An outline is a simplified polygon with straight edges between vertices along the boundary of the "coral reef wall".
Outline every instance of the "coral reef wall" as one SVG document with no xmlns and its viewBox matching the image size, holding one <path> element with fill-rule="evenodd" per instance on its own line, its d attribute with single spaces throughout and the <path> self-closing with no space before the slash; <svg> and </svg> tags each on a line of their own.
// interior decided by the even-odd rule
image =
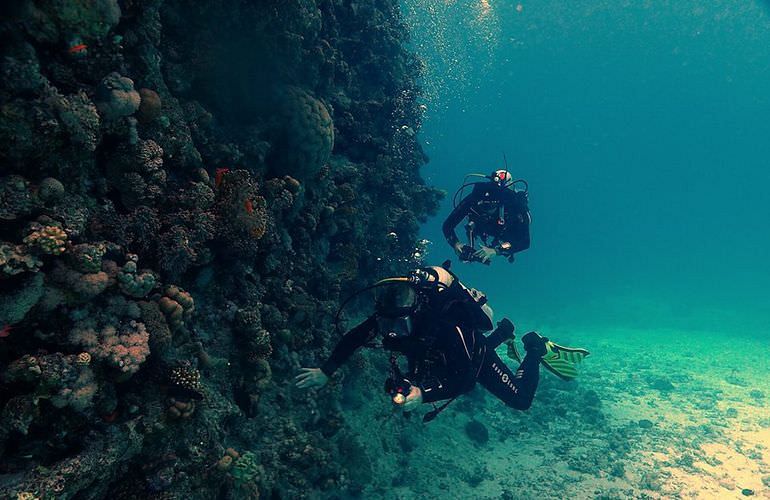
<svg viewBox="0 0 770 500">
<path fill-rule="evenodd" d="M 416 83 L 420 62 L 405 49 L 406 35 L 395 0 L 72 0 L 21 0 L 0 6 L 0 498 L 312 498 L 362 492 L 370 479 L 361 463 L 361 445 L 343 431 L 338 390 L 326 390 L 318 400 L 290 388 L 296 367 L 317 363 L 337 341 L 332 319 L 342 297 L 351 289 L 417 264 L 417 225 L 435 210 L 440 194 L 420 180 L 419 168 L 426 160 L 415 138 L 421 116 Z"/>
</svg>

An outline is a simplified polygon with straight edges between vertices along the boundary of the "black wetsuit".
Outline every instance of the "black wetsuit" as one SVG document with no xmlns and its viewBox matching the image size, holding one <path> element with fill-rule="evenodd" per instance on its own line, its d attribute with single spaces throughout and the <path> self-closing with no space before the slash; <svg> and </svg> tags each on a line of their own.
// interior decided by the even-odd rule
<svg viewBox="0 0 770 500">
<path fill-rule="evenodd" d="M 530 245 L 530 234 L 529 229 L 531 218 L 528 209 L 527 194 L 522 191 L 515 191 L 492 182 L 482 182 L 474 185 L 472 192 L 459 203 L 444 222 L 442 227 L 444 235 L 451 247 L 460 241 L 455 231 L 457 225 L 467 216 L 469 222 L 470 246 L 474 247 L 474 241 L 477 237 L 487 246 L 495 248 L 499 254 L 512 259 L 514 253 L 527 249 Z"/>
<path fill-rule="evenodd" d="M 478 382 L 507 405 L 516 409 L 525 410 L 530 407 L 539 381 L 539 358 L 529 355 L 525 356 L 516 373 L 512 372 L 493 350 L 499 343 L 494 334 L 486 337 L 472 329 L 445 322 L 416 319 L 414 325 L 415 334 L 403 338 L 383 340 L 383 347 L 406 355 L 410 368 L 404 376 L 423 391 L 423 402 L 427 403 L 454 398 L 471 390 Z M 321 369 L 327 376 L 331 376 L 357 349 L 376 339 L 379 334 L 376 317 L 372 316 L 348 332 L 339 342 Z"/>
</svg>

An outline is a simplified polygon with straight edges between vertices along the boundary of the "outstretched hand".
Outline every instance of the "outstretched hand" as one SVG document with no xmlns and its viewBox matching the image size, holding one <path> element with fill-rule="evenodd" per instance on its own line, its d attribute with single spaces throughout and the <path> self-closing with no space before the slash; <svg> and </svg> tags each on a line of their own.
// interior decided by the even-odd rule
<svg viewBox="0 0 770 500">
<path fill-rule="evenodd" d="M 422 391 L 419 387 L 415 386 L 411 386 L 409 394 L 406 397 L 406 399 L 402 406 L 403 411 L 411 411 L 415 409 L 422 403 L 423 399 Z"/>
<path fill-rule="evenodd" d="M 474 253 L 474 257 L 478 259 L 481 262 L 486 264 L 490 262 L 492 257 L 497 256 L 497 251 L 493 248 L 482 245 L 480 249 Z"/>
<path fill-rule="evenodd" d="M 301 368 L 299 373 L 295 378 L 295 386 L 298 388 L 311 388 L 320 387 L 324 385 L 328 382 L 328 378 L 320 368 Z"/>
</svg>

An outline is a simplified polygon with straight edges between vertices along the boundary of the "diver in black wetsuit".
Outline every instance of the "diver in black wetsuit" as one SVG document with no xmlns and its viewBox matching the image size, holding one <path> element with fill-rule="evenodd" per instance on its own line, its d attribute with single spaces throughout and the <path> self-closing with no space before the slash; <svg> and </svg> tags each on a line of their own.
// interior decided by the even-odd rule
<svg viewBox="0 0 770 500">
<path fill-rule="evenodd" d="M 444 236 L 460 258 L 465 261 L 479 261 L 488 265 L 493 257 L 501 255 L 512 261 L 515 253 L 530 248 L 530 235 L 529 228 L 531 221 L 528 205 L 526 183 L 521 180 L 513 180 L 511 174 L 506 170 L 497 170 L 489 176 L 474 174 L 490 180 L 470 183 L 465 183 L 455 196 L 461 193 L 463 188 L 473 185 L 472 192 L 458 203 L 442 225 Z M 455 232 L 456 226 L 467 217 L 466 231 L 468 239 L 468 244 L 461 243 Z M 525 186 L 525 190 L 515 190 L 514 186 L 521 183 Z M 478 249 L 474 248 L 477 240 L 480 244 Z"/>
<path fill-rule="evenodd" d="M 391 278 L 375 285 L 382 290 L 376 300 L 376 313 L 351 330 L 341 339 L 326 362 L 319 368 L 303 368 L 296 378 L 296 385 L 302 388 L 323 386 L 328 379 L 358 348 L 372 344 L 382 337 L 381 346 L 391 352 L 391 374 L 385 386 L 395 402 L 408 412 L 422 403 L 433 403 L 440 400 L 450 400 L 426 415 L 424 420 L 429 421 L 456 397 L 471 390 L 479 382 L 507 405 L 523 411 L 530 407 L 539 381 L 539 363 L 546 351 L 547 339 L 531 331 L 522 339 L 527 353 L 516 372 L 512 372 L 495 352 L 497 346 L 514 337 L 514 326 L 508 319 L 502 320 L 495 331 L 485 337 L 482 332 L 492 330 L 491 312 L 483 295 L 462 285 L 453 274 L 443 267 L 418 269 L 408 278 Z M 402 353 L 408 361 L 403 374 L 397 359 Z"/>
</svg>

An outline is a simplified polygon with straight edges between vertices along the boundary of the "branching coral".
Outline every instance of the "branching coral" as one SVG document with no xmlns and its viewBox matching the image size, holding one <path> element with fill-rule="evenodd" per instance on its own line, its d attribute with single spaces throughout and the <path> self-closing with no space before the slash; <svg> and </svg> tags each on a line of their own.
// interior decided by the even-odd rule
<svg viewBox="0 0 770 500">
<path fill-rule="evenodd" d="M 222 178 L 217 190 L 216 210 L 219 220 L 218 235 L 226 245 L 223 251 L 244 256 L 252 256 L 256 254 L 257 246 L 257 240 L 261 239 L 267 229 L 268 219 L 265 199 L 258 194 L 258 186 L 248 172 L 244 170 L 235 170 L 226 173 Z"/>
<path fill-rule="evenodd" d="M 52 281 L 58 285 L 63 295 L 67 297 L 68 302 L 73 303 L 80 303 L 88 301 L 94 298 L 105 291 L 113 282 L 109 275 L 103 271 L 91 273 L 82 273 L 71 268 L 61 262 L 57 262 L 51 274 Z"/>
<path fill-rule="evenodd" d="M 145 297 L 152 289 L 156 283 L 156 277 L 150 270 L 144 270 L 138 271 L 137 266 L 138 256 L 134 254 L 128 254 L 128 259 L 117 275 L 117 281 L 122 292 L 131 297 L 138 298 Z"/>
<path fill-rule="evenodd" d="M 242 340 L 246 351 L 246 357 L 256 359 L 268 357 L 272 352 L 272 348 L 270 335 L 268 331 L 262 328 L 260 315 L 258 310 L 253 308 L 239 310 L 236 315 L 236 321 L 235 325 L 238 333 Z"/>
<path fill-rule="evenodd" d="M 103 258 L 107 250 L 103 243 L 82 243 L 71 247 L 67 257 L 70 264 L 75 270 L 85 273 L 95 273 L 101 271 Z"/>
<path fill-rule="evenodd" d="M 53 224 L 46 225 L 36 222 L 30 225 L 27 236 L 23 239 L 24 243 L 36 249 L 44 254 L 59 255 L 65 252 L 68 241 L 68 237 L 65 231 L 57 225 Z"/>
<path fill-rule="evenodd" d="M 56 353 L 42 356 L 36 356 L 26 355 L 10 364 L 4 375 L 5 382 L 25 381 L 35 383 L 34 399 L 48 399 L 57 408 L 69 407 L 80 412 L 86 411 L 92 404 L 93 399 L 98 389 L 94 375 L 88 365 L 80 362 L 79 356 Z"/>
<path fill-rule="evenodd" d="M 132 209 L 144 204 L 152 204 L 164 194 L 167 178 L 166 172 L 163 168 L 163 150 L 154 140 L 138 140 L 136 144 L 126 143 L 121 146 L 117 155 L 108 162 L 107 170 L 114 186 L 121 194 L 121 200 L 125 206 Z"/>
<path fill-rule="evenodd" d="M 68 96 L 55 95 L 48 99 L 49 103 L 56 111 L 59 118 L 74 144 L 88 152 L 93 152 L 98 145 L 100 120 L 97 108 L 84 92 Z"/>
<path fill-rule="evenodd" d="M 149 335 L 143 323 L 137 321 L 141 313 L 136 303 L 123 300 L 116 297 L 111 300 L 108 306 L 100 314 L 88 316 L 77 321 L 69 336 L 70 342 L 83 348 L 95 359 L 102 361 L 116 368 L 121 372 L 129 376 L 139 370 L 140 366 L 150 354 L 149 343 Z M 88 314 L 86 310 L 80 311 L 76 316 Z"/>
<path fill-rule="evenodd" d="M 248 451 L 240 455 L 235 461 L 230 471 L 230 473 L 234 480 L 237 489 L 243 491 L 256 491 L 258 482 L 263 472 L 262 468 L 255 453 Z"/>
</svg>

